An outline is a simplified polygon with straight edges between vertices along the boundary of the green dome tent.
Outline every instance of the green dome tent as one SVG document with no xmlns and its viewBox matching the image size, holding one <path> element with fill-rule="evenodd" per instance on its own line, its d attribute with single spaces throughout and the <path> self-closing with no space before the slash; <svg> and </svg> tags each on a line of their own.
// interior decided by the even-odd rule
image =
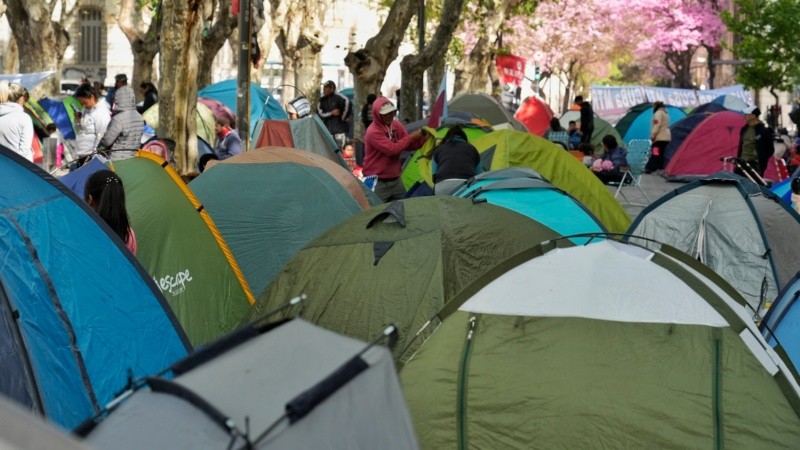
<svg viewBox="0 0 800 450">
<path fill-rule="evenodd" d="M 525 167 L 533 169 L 555 186 L 571 195 L 589 209 L 610 232 L 624 232 L 630 224 L 630 219 L 625 211 L 601 181 L 579 161 L 561 147 L 543 138 L 526 133 L 507 130 L 498 130 L 472 141 L 481 154 L 484 170 L 495 170 L 511 167 Z"/>
<path fill-rule="evenodd" d="M 441 314 L 443 321 L 399 372 L 421 447 L 432 449 L 501 448 L 508 449 L 549 448 L 795 448 L 800 440 L 800 390 L 790 370 L 759 334 L 735 291 L 707 268 L 671 247 L 652 250 L 608 240 L 587 245 L 557 249 L 546 243 L 525 262 L 509 266 L 491 281 L 477 279 L 473 297 Z"/>
<path fill-rule="evenodd" d="M 285 266 L 259 298 L 252 314 L 254 319 L 283 304 L 288 299 L 304 293 L 309 297 L 302 305 L 303 317 L 325 328 L 358 338 L 369 339 L 381 331 L 386 324 L 395 323 L 401 332 L 396 348 L 398 352 L 409 343 L 412 334 L 468 284 L 498 262 L 527 248 L 533 243 L 559 236 L 555 232 L 524 216 L 501 207 L 447 196 L 431 196 L 402 200 L 365 211 L 348 219 L 307 245 Z M 296 311 L 289 310 L 283 314 L 292 315 Z"/>
<path fill-rule="evenodd" d="M 457 95 L 448 102 L 448 109 L 472 113 L 483 119 L 493 126 L 508 124 L 514 129 L 520 131 L 528 131 L 525 125 L 517 119 L 493 97 L 484 93 L 464 93 Z"/>
<path fill-rule="evenodd" d="M 627 147 L 627 142 L 624 141 L 615 127 L 603 119 L 595 115 L 594 118 L 594 129 L 591 140 L 591 143 L 597 153 L 602 153 L 603 149 L 602 142 L 603 137 L 607 135 L 613 136 L 623 147 Z M 570 110 L 564 113 L 559 120 L 561 125 L 566 129 L 568 126 L 570 121 L 580 121 L 580 111 Z"/>
<path fill-rule="evenodd" d="M 196 107 L 196 134 L 212 146 L 214 146 L 217 138 L 215 130 L 215 117 L 212 110 L 208 106 L 197 100 Z M 146 123 L 154 129 L 157 129 L 159 124 L 159 105 L 155 104 L 145 111 L 142 115 Z"/>
<path fill-rule="evenodd" d="M 247 315 L 255 300 L 230 250 L 206 211 L 177 173 L 161 158 L 149 152 L 142 151 L 136 157 L 114 163 L 115 170 L 123 180 L 126 194 L 126 204 L 132 226 L 136 233 L 138 249 L 137 258 L 153 277 L 195 347 L 205 344 L 234 329 Z"/>
<path fill-rule="evenodd" d="M 367 190 L 361 182 L 339 165 L 322 156 L 296 149 L 277 147 L 268 147 L 249 151 L 209 165 L 205 171 L 188 185 L 205 207 L 231 249 L 254 295 L 258 296 L 286 262 L 290 259 L 306 244 L 341 221 L 381 202 L 372 192 Z"/>
</svg>

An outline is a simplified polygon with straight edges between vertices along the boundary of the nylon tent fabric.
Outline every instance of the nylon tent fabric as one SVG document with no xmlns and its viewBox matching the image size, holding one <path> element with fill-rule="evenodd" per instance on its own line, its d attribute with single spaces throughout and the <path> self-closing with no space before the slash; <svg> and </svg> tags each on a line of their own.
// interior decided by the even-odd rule
<svg viewBox="0 0 800 450">
<path fill-rule="evenodd" d="M 712 113 L 693 113 L 674 123 L 670 126 L 671 138 L 665 149 L 664 156 L 664 166 L 666 167 L 680 146 L 694 129 L 703 121 L 710 117 Z"/>
<path fill-rule="evenodd" d="M 44 450 L 48 449 L 71 450 L 90 450 L 89 446 L 47 423 L 39 417 L 13 403 L 0 395 L 0 447 L 4 450 Z"/>
<path fill-rule="evenodd" d="M 482 173 L 467 181 L 462 188 L 454 192 L 453 196 L 470 199 L 474 201 L 485 201 L 517 212 L 533 219 L 563 236 L 580 234 L 605 232 L 604 228 L 589 210 L 570 195 L 554 186 L 530 169 L 511 168 Z M 571 237 L 571 241 L 577 244 L 587 243 L 590 237 Z"/>
<path fill-rule="evenodd" d="M 41 133 L 48 134 L 45 126 L 53 122 L 49 115 L 37 101 L 28 99 L 23 106 L 26 113 L 31 117 L 34 127 Z"/>
<path fill-rule="evenodd" d="M 349 170 L 333 138 L 330 133 L 317 115 L 294 120 L 259 120 L 254 136 L 258 136 L 255 140 L 255 147 L 287 147 L 305 150 L 323 156 Z"/>
<path fill-rule="evenodd" d="M 528 448 L 532 446 L 552 448 L 791 448 L 800 438 L 799 388 L 788 367 L 763 339 L 723 280 L 715 280 L 709 270 L 674 249 L 647 250 L 606 240 L 584 246 L 551 249 L 554 245 L 545 245 L 528 259 L 512 265 L 488 283 L 476 279 L 476 292 L 451 313 L 441 312 L 443 321 L 400 371 L 402 385 L 422 448 Z"/>
<path fill-rule="evenodd" d="M 591 139 L 591 143 L 595 150 L 595 153 L 602 153 L 603 151 L 602 140 L 604 136 L 609 135 L 613 136 L 623 147 L 627 146 L 627 142 L 623 140 L 616 128 L 608 122 L 596 115 L 594 117 L 594 130 Z M 580 122 L 580 112 L 578 111 L 571 110 L 564 113 L 559 120 L 560 120 L 561 126 L 568 129 L 569 121 L 573 121 Z"/>
<path fill-rule="evenodd" d="M 624 117 L 616 124 L 615 128 L 622 137 L 622 142 L 626 144 L 634 139 L 650 139 L 650 131 L 653 119 L 652 103 L 645 103 L 632 107 Z M 688 115 L 681 109 L 671 105 L 666 105 L 665 108 L 669 116 L 670 124 L 675 124 Z"/>
<path fill-rule="evenodd" d="M 204 345 L 237 327 L 248 314 L 255 300 L 232 253 L 208 213 L 180 177 L 163 159 L 149 152 L 138 152 L 136 157 L 116 162 L 114 166 L 125 188 L 127 210 L 137 238 L 137 258 L 153 277 L 194 346 Z"/>
<path fill-rule="evenodd" d="M 107 160 L 98 154 L 86 163 L 77 169 L 58 178 L 59 181 L 75 193 L 79 199 L 84 199 L 85 185 L 89 177 L 97 171 L 109 169 Z"/>
<path fill-rule="evenodd" d="M 558 145 L 528 133 L 517 132 L 509 130 L 498 130 L 479 138 L 472 142 L 481 153 L 484 170 L 495 170 L 511 167 L 526 167 L 534 170 L 555 186 L 571 195 L 589 209 L 610 232 L 622 232 L 630 225 L 630 219 L 625 211 L 601 181 L 578 160 Z"/>
<path fill-rule="evenodd" d="M 736 96 L 732 95 L 722 95 L 712 100 L 712 103 L 716 103 L 720 104 L 728 110 L 737 112 L 741 113 L 745 113 L 750 106 L 747 102 Z"/>
<path fill-rule="evenodd" d="M 665 177 L 671 181 L 688 181 L 713 174 L 721 170 L 723 166 L 721 158 L 737 156 L 740 130 L 745 124 L 744 118 L 740 113 L 729 111 L 724 111 L 712 115 L 698 124 L 688 135 L 674 153 L 665 167 Z M 728 170 L 733 171 L 732 167 Z"/>
<path fill-rule="evenodd" d="M 250 135 L 253 136 L 258 119 L 262 118 L 284 120 L 288 118 L 285 112 L 278 102 L 270 94 L 267 90 L 252 82 L 250 84 Z M 209 98 L 219 101 L 226 106 L 232 111 L 236 111 L 237 91 L 237 80 L 231 79 L 219 82 L 205 87 L 198 92 L 198 97 Z"/>
<path fill-rule="evenodd" d="M 213 111 L 203 103 L 198 100 L 196 107 L 196 113 L 195 117 L 196 125 L 196 134 L 214 147 L 217 138 L 215 130 L 215 117 Z M 158 130 L 159 122 L 159 105 L 156 103 L 143 113 L 142 116 L 147 124 Z"/>
<path fill-rule="evenodd" d="M 800 367 L 800 322 L 800 305 L 797 300 L 800 296 L 800 272 L 798 272 L 786 285 L 780 292 L 761 323 L 760 328 L 765 339 L 774 347 L 780 345 L 788 360 L 795 368 Z"/>
<path fill-rule="evenodd" d="M 627 233 L 671 245 L 699 260 L 722 276 L 743 295 L 752 311 L 758 310 L 759 317 L 763 313 L 762 284 L 766 282 L 765 302 L 772 302 L 800 265 L 800 243 L 792 237 L 800 234 L 800 216 L 771 192 L 740 176 L 721 172 L 688 184 L 664 196 L 644 209 L 634 221 Z M 647 246 L 654 245 L 631 237 L 631 241 Z"/>
<path fill-rule="evenodd" d="M 448 110 L 448 116 L 440 118 L 440 127 L 448 127 L 456 124 L 491 128 L 491 125 L 487 122 L 483 120 L 475 114 L 469 112 L 461 111 Z M 429 117 L 427 117 L 420 120 L 404 124 L 405 130 L 411 133 L 424 127 L 428 126 Z"/>
<path fill-rule="evenodd" d="M 205 172 L 190 182 L 189 186 L 213 219 L 240 266 L 253 294 L 257 297 L 283 265 L 305 245 L 319 235 L 345 219 L 380 202 L 374 195 L 368 197 L 362 188 L 363 184 L 344 169 L 323 157 L 301 150 L 273 147 L 267 147 L 246 152 L 208 166 Z"/>
<path fill-rule="evenodd" d="M 731 111 L 720 103 L 710 102 L 701 105 L 691 111 L 690 115 L 705 113 L 706 114 L 711 114 L 716 112 L 727 111 Z"/>
<path fill-rule="evenodd" d="M 528 131 L 525 125 L 515 118 L 512 113 L 507 110 L 493 97 L 487 94 L 481 93 L 464 93 L 457 95 L 448 102 L 448 110 L 458 110 L 473 113 L 493 126 L 509 123 L 514 130 L 521 131 Z"/>
<path fill-rule="evenodd" d="M 302 306 L 302 317 L 324 328 L 360 339 L 370 339 L 391 322 L 399 328 L 395 356 L 407 345 L 417 345 L 411 338 L 415 332 L 475 278 L 482 275 L 497 262 L 528 248 L 530 243 L 557 237 L 555 232 L 526 217 L 502 207 L 446 196 L 432 196 L 407 199 L 376 207 L 353 216 L 308 244 L 285 265 L 256 303 L 251 319 L 256 319 L 293 297 L 302 294 L 309 296 Z M 294 312 L 288 309 L 279 315 L 288 316 Z"/>
<path fill-rule="evenodd" d="M 215 118 L 219 117 L 227 119 L 230 123 L 231 127 L 235 129 L 236 125 L 236 117 L 234 111 L 233 111 L 222 103 L 216 100 L 209 98 L 199 97 L 198 102 L 202 103 L 211 110 Z"/>
<path fill-rule="evenodd" d="M 38 100 L 39 103 L 49 116 L 58 129 L 66 139 L 76 139 L 74 111 L 70 105 L 75 103 L 67 99 L 74 99 L 74 97 L 66 97 L 62 100 L 50 98 L 42 98 Z M 76 101 L 78 110 L 83 107 Z"/>
<path fill-rule="evenodd" d="M 774 184 L 768 189 L 772 192 L 787 204 L 791 206 L 791 184 L 793 177 L 790 177 L 780 182 Z"/>
<path fill-rule="evenodd" d="M 436 147 L 441 141 L 452 126 L 448 124 L 442 126 L 435 130 L 428 127 L 423 127 L 435 138 L 426 140 L 422 147 L 414 152 L 405 162 L 401 173 L 401 177 L 406 188 L 408 190 L 417 183 L 421 182 L 426 184 L 430 187 L 432 193 L 433 181 L 431 170 L 431 163 L 434 151 Z M 469 123 L 456 123 L 461 126 L 467 137 L 468 142 L 472 143 L 478 137 L 483 136 L 492 131 L 489 127 L 476 125 Z"/>
<path fill-rule="evenodd" d="M 554 116 L 552 109 L 540 99 L 532 95 L 524 100 L 515 114 L 515 118 L 522 122 L 530 133 L 544 138 L 544 136 L 549 127 L 550 121 Z"/>
<path fill-rule="evenodd" d="M 342 336 L 297 319 L 273 326 L 264 331 L 249 327 L 217 344 L 216 353 L 201 354 L 178 363 L 173 389 L 160 389 L 156 383 L 136 393 L 90 432 L 86 440 L 100 449 L 186 448 L 215 450 L 224 448 L 281 449 L 349 448 L 416 449 L 418 445 L 390 353 L 386 348 Z M 197 396 L 204 404 L 192 404 L 179 397 L 182 389 Z M 236 434 L 227 431 L 229 426 L 235 427 Z M 217 417 L 227 420 L 223 423 L 213 421 Z"/>
<path fill-rule="evenodd" d="M 171 310 L 151 278 L 107 225 L 80 199 L 54 178 L 7 149 L 0 150 L 0 228 L 0 309 L 2 360 L 0 367 L 3 393 L 42 414 L 55 423 L 68 429 L 95 414 L 134 378 L 156 373 L 186 354 L 191 348 Z"/>
</svg>

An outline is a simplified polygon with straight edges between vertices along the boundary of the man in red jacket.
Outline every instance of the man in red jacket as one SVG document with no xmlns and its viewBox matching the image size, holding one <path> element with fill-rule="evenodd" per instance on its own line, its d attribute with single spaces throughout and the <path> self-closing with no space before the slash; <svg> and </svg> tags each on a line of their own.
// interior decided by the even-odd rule
<svg viewBox="0 0 800 450">
<path fill-rule="evenodd" d="M 380 97 L 372 104 L 373 120 L 365 134 L 365 154 L 363 164 L 363 176 L 377 175 L 375 193 L 385 202 L 404 198 L 406 191 L 400 176 L 402 167 L 401 160 L 401 152 L 415 150 L 421 147 L 426 138 L 421 130 L 408 134 L 402 124 L 395 117 L 398 110 L 393 103 L 384 97 Z"/>
</svg>

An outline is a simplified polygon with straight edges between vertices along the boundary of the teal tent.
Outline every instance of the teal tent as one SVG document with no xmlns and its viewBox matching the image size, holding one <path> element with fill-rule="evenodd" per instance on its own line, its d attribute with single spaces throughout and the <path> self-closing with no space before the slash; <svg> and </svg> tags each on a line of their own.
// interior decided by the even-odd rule
<svg viewBox="0 0 800 450">
<path fill-rule="evenodd" d="M 287 119 L 288 117 L 278 101 L 273 98 L 267 90 L 251 82 L 250 85 L 250 132 L 252 136 L 259 118 L 274 119 Z M 232 111 L 237 111 L 237 83 L 235 79 L 227 80 L 205 87 L 198 92 L 198 97 L 210 98 L 218 101 L 225 105 Z"/>
</svg>

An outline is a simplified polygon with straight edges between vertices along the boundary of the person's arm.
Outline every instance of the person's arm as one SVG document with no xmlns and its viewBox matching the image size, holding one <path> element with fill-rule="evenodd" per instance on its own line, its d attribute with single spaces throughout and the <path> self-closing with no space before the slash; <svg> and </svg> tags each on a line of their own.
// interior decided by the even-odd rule
<svg viewBox="0 0 800 450">
<path fill-rule="evenodd" d="M 120 121 L 112 119 L 107 128 L 105 133 L 100 141 L 100 146 L 107 148 L 111 148 L 113 144 L 118 138 L 123 131 L 123 127 Z"/>
<path fill-rule="evenodd" d="M 376 130 L 369 134 L 370 146 L 379 152 L 389 156 L 394 156 L 400 154 L 409 147 L 409 145 L 421 136 L 421 132 L 419 130 L 405 136 L 399 138 L 397 142 L 393 142 L 383 130 Z"/>
<path fill-rule="evenodd" d="M 323 119 L 328 118 L 334 116 L 333 111 L 327 111 L 323 102 L 324 98 L 320 98 L 317 110 L 318 111 L 318 115 Z"/>
<path fill-rule="evenodd" d="M 661 131 L 664 125 L 663 116 L 657 112 L 653 117 L 653 122 L 651 127 L 650 140 L 655 142 L 658 135 Z"/>
<path fill-rule="evenodd" d="M 233 134 L 235 135 L 228 140 L 227 145 L 227 155 L 228 157 L 240 154 L 242 151 L 242 143 L 238 135 Z M 236 131 L 231 131 L 231 134 L 236 133 Z"/>
<path fill-rule="evenodd" d="M 27 118 L 23 123 L 21 134 L 21 142 L 22 146 L 19 148 L 23 148 L 29 151 L 31 161 L 33 161 L 34 155 L 33 145 L 32 147 L 34 136 L 34 130 L 31 118 Z"/>
</svg>

